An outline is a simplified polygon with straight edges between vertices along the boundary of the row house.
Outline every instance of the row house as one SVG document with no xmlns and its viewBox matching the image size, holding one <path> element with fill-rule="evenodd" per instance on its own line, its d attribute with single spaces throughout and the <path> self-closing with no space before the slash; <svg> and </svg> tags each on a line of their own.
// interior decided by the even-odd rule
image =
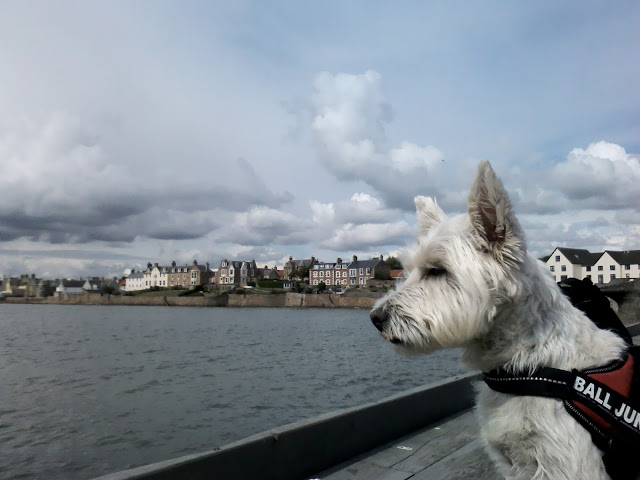
<svg viewBox="0 0 640 480">
<path fill-rule="evenodd" d="M 144 272 L 141 271 L 137 272 L 134 270 L 125 278 L 125 285 L 124 290 L 127 292 L 138 291 L 143 290 L 147 287 L 144 286 Z"/>
<path fill-rule="evenodd" d="M 42 280 L 35 277 L 35 274 L 24 274 L 19 277 L 6 277 L 0 276 L 0 296 L 41 297 L 51 293 L 55 286 L 51 280 Z"/>
<path fill-rule="evenodd" d="M 148 262 L 147 269 L 144 273 L 144 281 L 145 289 L 156 287 L 161 287 L 165 288 L 168 287 L 168 277 L 169 267 L 161 266 L 157 263 L 152 264 Z"/>
<path fill-rule="evenodd" d="M 84 291 L 83 289 L 85 282 L 84 280 L 61 279 L 58 284 L 55 291 L 57 295 L 82 295 Z"/>
<path fill-rule="evenodd" d="M 214 272 L 210 269 L 208 261 L 205 265 L 199 265 L 195 259 L 190 269 L 190 286 L 192 287 L 204 285 L 207 285 L 214 276 Z"/>
<path fill-rule="evenodd" d="M 167 288 L 175 287 L 190 288 L 197 286 L 208 284 L 215 273 L 209 268 L 209 264 L 199 265 L 195 259 L 191 265 L 186 265 L 178 266 L 174 260 L 170 266 L 161 266 L 157 263 L 152 264 L 148 262 L 146 270 L 139 272 L 132 270 L 130 274 L 126 277 L 124 290 L 128 292 L 144 290 L 154 287 Z"/>
<path fill-rule="evenodd" d="M 218 269 L 218 273 L 216 283 L 221 289 L 230 289 L 236 286 L 245 286 L 250 282 L 257 282 L 260 274 L 256 264 L 255 260 L 247 261 L 230 261 L 227 259 L 222 260 Z"/>
<path fill-rule="evenodd" d="M 297 274 L 306 270 L 311 270 L 317 261 L 313 256 L 309 259 L 294 259 L 290 256 L 288 261 L 284 264 L 284 275 L 287 279 L 291 279 L 294 277 L 300 277 Z M 298 278 L 302 280 L 304 278 Z"/>
<path fill-rule="evenodd" d="M 342 258 L 337 258 L 335 263 L 316 262 L 310 270 L 310 281 L 311 285 L 316 286 L 322 283 L 328 286 L 363 286 L 367 284 L 369 280 L 374 278 L 389 279 L 390 267 L 383 261 L 383 257 L 375 258 L 367 260 L 360 260 L 354 255 L 351 262 L 343 262 Z"/>
<path fill-rule="evenodd" d="M 214 276 L 214 272 L 210 268 L 208 263 L 201 265 L 194 259 L 192 265 L 178 266 L 175 261 L 173 261 L 171 267 L 168 267 L 167 281 L 169 287 L 173 287 L 177 286 L 187 288 L 192 288 L 197 286 L 206 285 L 210 282 L 210 279 Z"/>
<path fill-rule="evenodd" d="M 269 268 L 266 264 L 263 268 L 258 268 L 257 273 L 258 279 L 269 280 L 282 280 L 284 275 L 284 270 L 278 270 L 276 266 Z"/>
<path fill-rule="evenodd" d="M 625 279 L 630 280 L 640 278 L 640 250 L 620 251 L 608 251 L 592 253 L 584 249 L 563 248 L 557 247 L 550 256 L 541 259 L 549 269 L 557 282 L 568 278 L 589 279 L 594 283 L 605 284 L 617 279 Z"/>
<path fill-rule="evenodd" d="M 181 287 L 186 288 L 191 285 L 191 267 L 188 265 L 184 265 L 178 266 L 176 262 L 172 261 L 171 265 L 168 269 L 167 276 L 167 286 L 171 288 L 172 287 Z"/>
</svg>

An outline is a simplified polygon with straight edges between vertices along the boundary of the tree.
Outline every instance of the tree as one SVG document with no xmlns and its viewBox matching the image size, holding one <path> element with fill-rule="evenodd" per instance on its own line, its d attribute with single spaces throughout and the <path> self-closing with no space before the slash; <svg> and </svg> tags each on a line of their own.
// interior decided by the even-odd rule
<svg viewBox="0 0 640 480">
<path fill-rule="evenodd" d="M 390 256 L 385 259 L 384 262 L 388 265 L 390 269 L 401 269 L 403 268 L 401 263 L 396 257 Z"/>
<path fill-rule="evenodd" d="M 323 292 L 327 288 L 325 283 L 321 281 L 318 285 L 318 290 L 319 292 Z"/>
</svg>

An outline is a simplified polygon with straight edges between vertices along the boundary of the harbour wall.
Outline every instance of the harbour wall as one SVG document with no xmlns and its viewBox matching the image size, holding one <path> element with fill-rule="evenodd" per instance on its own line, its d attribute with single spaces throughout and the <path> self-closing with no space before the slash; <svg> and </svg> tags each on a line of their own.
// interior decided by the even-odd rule
<svg viewBox="0 0 640 480">
<path fill-rule="evenodd" d="M 480 375 L 473 373 L 417 388 L 362 406 L 330 413 L 270 430 L 208 452 L 186 456 L 101 477 L 97 480 L 171 480 L 186 479 L 239 480 L 261 479 L 266 480 L 300 480 L 341 462 L 469 408 L 473 405 L 475 394 L 472 383 L 480 379 Z"/>
<path fill-rule="evenodd" d="M 85 293 L 81 295 L 64 295 L 41 298 L 25 297 L 7 297 L 1 300 L 6 303 L 17 304 L 85 305 L 128 305 L 151 306 L 232 307 L 287 307 L 310 308 L 355 308 L 370 309 L 377 298 L 373 296 L 351 296 L 327 294 L 302 294 L 292 293 L 265 295 L 259 294 L 224 294 L 214 296 L 210 295 L 170 296 L 134 296 Z"/>
</svg>

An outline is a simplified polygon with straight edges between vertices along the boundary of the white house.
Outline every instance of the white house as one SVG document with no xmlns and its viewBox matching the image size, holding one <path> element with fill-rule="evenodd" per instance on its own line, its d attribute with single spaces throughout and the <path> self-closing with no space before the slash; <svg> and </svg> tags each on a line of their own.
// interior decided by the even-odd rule
<svg viewBox="0 0 640 480">
<path fill-rule="evenodd" d="M 56 289 L 56 293 L 60 295 L 80 295 L 84 292 L 83 287 L 86 281 L 80 280 L 61 279 Z"/>
<path fill-rule="evenodd" d="M 126 278 L 125 291 L 129 292 L 134 291 L 138 291 L 143 290 L 147 287 L 144 286 L 144 272 L 138 272 L 132 271 Z"/>
<path fill-rule="evenodd" d="M 561 248 L 559 247 L 548 257 L 543 260 L 557 281 L 573 277 L 579 279 L 589 278 L 594 283 L 605 284 L 616 279 L 635 279 L 640 278 L 640 250 L 620 251 L 608 251 L 592 253 L 584 249 Z"/>
<path fill-rule="evenodd" d="M 145 289 L 150 288 L 155 286 L 162 287 L 167 287 L 168 283 L 168 273 L 169 267 L 159 266 L 157 262 L 152 265 L 153 266 L 149 265 L 147 270 L 144 273 L 144 279 Z"/>
</svg>

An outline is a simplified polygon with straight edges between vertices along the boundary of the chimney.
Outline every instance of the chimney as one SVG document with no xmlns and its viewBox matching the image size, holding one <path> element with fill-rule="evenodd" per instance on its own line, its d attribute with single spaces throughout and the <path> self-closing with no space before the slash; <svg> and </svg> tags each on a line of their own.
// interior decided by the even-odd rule
<svg viewBox="0 0 640 480">
<path fill-rule="evenodd" d="M 197 262 L 194 258 L 193 263 L 193 265 L 196 266 L 197 264 Z"/>
<path fill-rule="evenodd" d="M 342 263 L 342 259 L 339 257 L 338 257 L 336 262 L 337 264 L 341 264 Z"/>
<path fill-rule="evenodd" d="M 176 262 L 174 261 L 172 261 L 171 265 L 173 266 L 171 267 L 176 267 Z"/>
<path fill-rule="evenodd" d="M 354 262 L 358 261 L 357 260 L 357 256 L 355 255 L 353 255 L 352 260 Z"/>
<path fill-rule="evenodd" d="M 210 267 L 209 262 L 206 262 L 206 269 L 209 270 L 210 270 Z"/>
<path fill-rule="evenodd" d="M 381 253 L 380 257 L 380 261 L 383 261 L 383 256 Z"/>
<path fill-rule="evenodd" d="M 150 269 L 152 268 L 152 264 L 150 262 L 147 264 L 147 268 Z"/>
</svg>

